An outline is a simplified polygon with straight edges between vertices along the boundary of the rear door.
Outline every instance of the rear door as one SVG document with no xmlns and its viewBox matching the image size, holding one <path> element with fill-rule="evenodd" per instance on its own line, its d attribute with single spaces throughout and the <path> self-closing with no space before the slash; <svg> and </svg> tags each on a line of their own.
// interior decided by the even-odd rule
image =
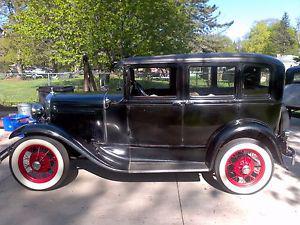
<svg viewBox="0 0 300 225">
<path fill-rule="evenodd" d="M 195 64 L 196 65 L 191 65 L 186 69 L 187 73 L 187 82 L 185 95 L 187 100 L 184 106 L 183 133 L 183 141 L 185 146 L 205 147 L 209 138 L 219 128 L 228 122 L 237 118 L 237 104 L 233 104 L 237 101 L 235 97 L 237 90 L 237 83 L 235 74 L 237 73 L 237 65 L 226 64 L 218 66 L 211 65 Z"/>
</svg>

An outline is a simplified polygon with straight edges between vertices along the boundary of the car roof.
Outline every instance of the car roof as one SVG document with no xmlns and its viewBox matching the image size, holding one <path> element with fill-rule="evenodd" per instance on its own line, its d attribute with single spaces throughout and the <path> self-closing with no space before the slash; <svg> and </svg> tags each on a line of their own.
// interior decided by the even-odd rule
<svg viewBox="0 0 300 225">
<path fill-rule="evenodd" d="M 244 62 L 259 63 L 274 64 L 278 66 L 284 66 L 282 62 L 275 58 L 267 55 L 247 53 L 200 53 L 196 54 L 179 54 L 169 55 L 147 56 L 138 56 L 126 58 L 122 60 L 118 63 L 119 66 L 134 65 L 167 64 L 181 63 L 214 62 Z"/>
<path fill-rule="evenodd" d="M 300 72 L 300 66 L 296 66 L 294 67 L 288 68 L 286 72 L 288 74 L 293 73 Z"/>
</svg>

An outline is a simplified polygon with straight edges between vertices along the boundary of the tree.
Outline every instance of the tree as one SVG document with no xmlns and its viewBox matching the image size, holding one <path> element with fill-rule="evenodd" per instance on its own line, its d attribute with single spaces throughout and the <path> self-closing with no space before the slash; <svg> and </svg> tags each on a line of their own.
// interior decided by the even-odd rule
<svg viewBox="0 0 300 225">
<path fill-rule="evenodd" d="M 209 5 L 209 0 L 185 0 L 187 1 L 182 1 L 191 20 L 194 26 L 194 31 L 196 34 L 205 35 L 211 33 L 216 30 L 219 29 L 225 29 L 232 25 L 233 21 L 227 23 L 221 24 L 218 21 L 218 17 L 220 16 L 220 12 L 218 12 L 218 8 L 215 4 L 213 5 Z"/>
<path fill-rule="evenodd" d="M 270 52 L 268 48 L 269 46 L 269 40 L 271 35 L 271 31 L 267 24 L 264 22 L 259 22 L 253 27 L 252 27 L 249 35 L 247 39 L 242 43 L 242 47 L 243 51 L 257 53 L 266 54 L 270 54 Z"/>
<path fill-rule="evenodd" d="M 11 40 L 12 49 L 18 49 L 19 60 L 25 65 L 42 65 L 57 68 L 63 67 L 72 68 L 79 67 L 83 53 L 87 53 L 94 67 L 112 69 L 115 61 L 128 56 L 165 54 L 190 52 L 192 46 L 196 46 L 199 51 L 206 51 L 204 38 L 212 32 L 229 26 L 233 23 L 219 24 L 217 20 L 219 14 L 215 5 L 209 5 L 207 0 L 138 0 L 134 1 L 128 0 L 121 0 L 117 1 L 111 0 L 21 0 L 7 0 L 2 8 L 6 12 L 11 12 L 6 26 L 7 38 Z M 17 8 L 21 10 L 15 10 L 17 5 L 10 7 L 10 3 L 23 2 Z M 199 41 L 193 44 L 194 40 Z"/>
<path fill-rule="evenodd" d="M 221 32 L 229 27 L 233 24 L 233 21 L 226 23 L 221 24 L 217 21 L 220 14 L 216 5 L 209 5 L 209 0 L 186 0 L 188 1 L 183 1 L 188 15 L 193 26 L 193 30 L 194 34 L 192 39 L 190 42 L 191 50 L 194 52 L 212 52 L 221 51 L 227 49 L 221 49 L 225 47 L 219 45 L 224 43 L 224 39 L 222 35 L 220 35 Z M 228 45 L 228 39 L 227 42 Z"/>
<path fill-rule="evenodd" d="M 272 20 L 268 19 L 272 22 L 261 21 L 255 24 L 252 28 L 249 35 L 247 39 L 242 42 L 242 47 L 243 51 L 259 53 L 273 55 L 282 54 L 280 55 L 294 54 L 298 53 L 299 45 L 297 42 L 296 35 L 296 31 L 290 24 L 289 18 L 287 13 L 285 13 L 280 21 Z"/>
<path fill-rule="evenodd" d="M 297 37 L 298 44 L 300 47 L 300 17 L 297 18 L 297 23 L 296 27 Z M 300 52 L 299 53 L 300 55 Z"/>
<path fill-rule="evenodd" d="M 12 35 L 19 37 L 19 42 L 23 44 L 22 53 L 22 59 L 25 64 L 30 64 L 40 62 L 44 64 L 53 64 L 66 65 L 73 67 L 80 62 L 83 53 L 87 52 L 95 65 L 107 65 L 110 69 L 115 61 L 127 56 L 136 55 L 161 54 L 187 52 L 188 50 L 187 42 L 191 39 L 192 33 L 192 26 L 189 22 L 189 18 L 185 13 L 185 9 L 182 5 L 178 5 L 173 1 L 158 0 L 154 2 L 149 0 L 140 0 L 136 1 L 124 0 L 119 1 L 107 0 L 96 1 L 90 0 L 58 0 L 54 1 L 46 0 L 29 0 L 26 9 L 18 13 L 12 18 L 8 28 Z"/>
<path fill-rule="evenodd" d="M 296 39 L 296 33 L 295 29 L 290 26 L 290 21 L 287 13 L 284 13 L 283 17 L 282 18 L 278 23 L 274 24 L 271 28 L 271 32 L 269 44 L 268 48 L 272 54 L 280 54 L 284 55 L 289 54 L 296 54 L 299 46 Z"/>
<path fill-rule="evenodd" d="M 228 37 L 221 35 L 217 34 L 213 34 L 213 35 L 200 35 L 196 37 L 196 41 L 192 42 L 197 44 L 197 45 L 192 47 L 194 53 L 195 52 L 229 52 L 233 53 L 234 52 L 238 52 L 236 43 L 234 42 Z"/>
</svg>

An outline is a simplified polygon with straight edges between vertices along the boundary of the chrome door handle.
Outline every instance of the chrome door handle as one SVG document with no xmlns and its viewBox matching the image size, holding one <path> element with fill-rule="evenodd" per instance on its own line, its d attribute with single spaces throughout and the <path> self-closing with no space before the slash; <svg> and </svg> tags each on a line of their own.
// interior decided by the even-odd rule
<svg viewBox="0 0 300 225">
<path fill-rule="evenodd" d="M 192 101 L 187 100 L 186 102 L 185 100 L 185 105 L 193 105 L 195 103 Z"/>
<path fill-rule="evenodd" d="M 183 104 L 183 102 L 181 101 L 175 101 L 171 104 L 175 106 L 182 106 Z"/>
</svg>

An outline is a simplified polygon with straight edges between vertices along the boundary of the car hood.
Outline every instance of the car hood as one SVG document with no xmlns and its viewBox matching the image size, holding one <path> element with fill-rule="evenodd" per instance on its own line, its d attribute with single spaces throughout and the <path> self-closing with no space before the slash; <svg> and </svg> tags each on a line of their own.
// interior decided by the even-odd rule
<svg viewBox="0 0 300 225">
<path fill-rule="evenodd" d="M 90 93 L 86 94 L 56 94 L 51 98 L 50 109 L 51 107 L 51 112 L 62 113 L 83 112 L 95 112 L 95 110 L 98 110 L 103 107 L 103 100 L 105 96 L 104 94 L 93 94 Z M 122 100 L 123 96 L 121 95 L 106 95 L 106 99 L 107 98 L 113 102 L 117 102 Z"/>
</svg>

